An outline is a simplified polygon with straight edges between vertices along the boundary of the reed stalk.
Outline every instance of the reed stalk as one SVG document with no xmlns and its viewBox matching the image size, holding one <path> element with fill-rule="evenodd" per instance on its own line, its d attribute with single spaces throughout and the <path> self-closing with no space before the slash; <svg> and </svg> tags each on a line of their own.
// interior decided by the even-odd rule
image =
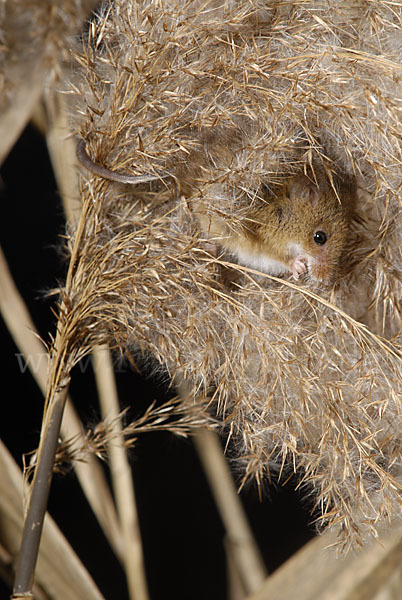
<svg viewBox="0 0 402 600">
<path fill-rule="evenodd" d="M 38 556 L 44 518 L 46 512 L 56 452 L 58 445 L 61 423 L 68 390 L 69 378 L 65 377 L 59 386 L 52 400 L 52 409 L 49 413 L 42 429 L 42 434 L 37 465 L 35 472 L 29 504 L 24 526 L 22 540 L 16 566 L 16 573 L 12 597 L 13 599 L 34 597 L 31 593 L 36 563 Z"/>
<path fill-rule="evenodd" d="M 120 410 L 112 363 L 110 353 L 107 347 L 95 346 L 92 351 L 94 360 L 94 365 L 100 403 L 103 419 L 111 422 L 113 439 L 108 445 L 109 462 L 120 525 L 123 535 L 125 546 L 124 562 L 130 600 L 148 600 L 148 594 L 141 539 L 139 519 L 136 507 L 134 484 L 124 442 L 120 417 Z"/>
<path fill-rule="evenodd" d="M 236 490 L 227 464 L 223 455 L 218 436 L 212 431 L 201 429 L 194 434 L 194 442 L 198 452 L 223 522 L 226 530 L 228 544 L 246 594 L 254 593 L 261 587 L 267 576 L 266 570 Z"/>
</svg>

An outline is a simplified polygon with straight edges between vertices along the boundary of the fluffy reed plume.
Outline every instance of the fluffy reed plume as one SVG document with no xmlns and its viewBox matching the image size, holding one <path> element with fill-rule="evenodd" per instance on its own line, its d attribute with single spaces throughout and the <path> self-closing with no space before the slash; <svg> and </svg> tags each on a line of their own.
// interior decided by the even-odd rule
<svg viewBox="0 0 402 600">
<path fill-rule="evenodd" d="M 82 117 L 78 126 L 96 163 L 121 172 L 160 175 L 160 181 L 128 188 L 92 177 L 83 184 L 82 195 L 88 213 L 74 286 L 62 299 L 79 317 L 73 328 L 88 340 L 113 343 L 151 356 L 174 378 L 186 379 L 197 406 L 214 406 L 233 439 L 247 476 L 261 478 L 274 462 L 313 486 L 322 526 L 338 528 L 343 547 L 360 544 L 375 531 L 377 521 L 399 513 L 401 447 L 401 234 L 400 230 L 401 152 L 401 3 L 380 1 L 210 1 L 116 0 L 91 26 L 87 43 L 77 57 L 81 67 L 75 85 Z M 236 264 L 222 251 L 218 258 L 211 254 L 200 216 L 224 221 L 234 232 L 247 225 L 247 213 L 293 174 L 308 170 L 325 175 L 329 182 L 354 177 L 360 189 L 340 274 L 331 290 L 305 278 L 301 285 L 263 275 Z"/>
<path fill-rule="evenodd" d="M 143 414 L 123 427 L 121 431 L 116 432 L 116 423 L 120 423 L 126 411 L 122 411 L 114 418 L 107 417 L 98 423 L 94 429 L 88 429 L 83 437 L 78 435 L 68 438 L 58 445 L 53 471 L 62 474 L 71 469 L 71 464 L 79 462 L 86 463 L 91 456 L 95 456 L 101 460 L 108 461 L 107 448 L 108 444 L 120 444 L 123 435 L 125 448 L 134 448 L 138 438 L 141 434 L 159 431 L 167 431 L 177 436 L 187 438 L 195 429 L 207 427 L 212 429 L 219 424 L 207 414 L 201 411 L 197 405 L 184 402 L 182 398 L 177 397 L 166 401 L 162 406 L 156 407 L 153 402 Z M 37 451 L 35 450 L 30 453 L 24 454 L 24 474 L 27 480 L 31 478 L 37 463 Z"/>
<path fill-rule="evenodd" d="M 69 49 L 71 45 L 71 36 L 78 31 L 84 18 L 89 15 L 90 11 L 95 5 L 94 0 L 68 0 L 62 3 L 58 3 L 53 0 L 16 0 L 12 2 L 1 0 L 0 5 L 0 63 L 1 77 L 0 81 L 1 105 L 3 109 L 12 101 L 19 88 L 24 85 L 23 76 L 28 66 L 35 64 L 37 75 L 41 75 L 45 63 L 49 79 L 52 74 L 52 70 L 60 72 L 59 60 L 69 60 Z"/>
<path fill-rule="evenodd" d="M 68 0 L 62 3 L 55 0 L 18 0 L 12 1 L 0 0 L 0 131 L 0 162 L 3 162 L 37 107 L 44 90 L 49 91 L 54 86 L 59 89 L 59 78 L 62 73 L 62 65 L 71 60 L 70 50 L 72 36 L 76 36 L 81 27 L 83 19 L 88 16 L 96 4 L 96 0 Z"/>
</svg>

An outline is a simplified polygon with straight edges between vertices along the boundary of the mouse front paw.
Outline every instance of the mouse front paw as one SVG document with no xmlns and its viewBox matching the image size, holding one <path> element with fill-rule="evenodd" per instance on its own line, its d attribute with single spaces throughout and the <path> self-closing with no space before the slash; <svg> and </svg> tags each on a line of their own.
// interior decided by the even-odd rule
<svg viewBox="0 0 402 600">
<path fill-rule="evenodd" d="M 217 258 L 218 254 L 218 247 L 217 243 L 211 240 L 204 240 L 202 244 L 203 249 L 214 258 Z"/>
<path fill-rule="evenodd" d="M 297 280 L 301 274 L 305 273 L 308 271 L 307 264 L 307 260 L 305 256 L 301 255 L 298 255 L 290 265 L 290 269 L 292 273 L 295 280 Z"/>
</svg>

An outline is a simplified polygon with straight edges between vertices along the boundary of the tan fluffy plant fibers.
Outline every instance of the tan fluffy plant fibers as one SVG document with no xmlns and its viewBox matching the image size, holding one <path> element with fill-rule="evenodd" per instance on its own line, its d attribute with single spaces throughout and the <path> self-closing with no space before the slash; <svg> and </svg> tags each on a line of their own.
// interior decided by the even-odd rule
<svg viewBox="0 0 402 600">
<path fill-rule="evenodd" d="M 343 545 L 359 543 L 374 532 L 377 521 L 400 512 L 402 443 L 400 326 L 401 322 L 401 234 L 400 230 L 402 66 L 401 3 L 374 1 L 296 2 L 117 0 L 91 25 L 87 42 L 77 56 L 80 66 L 74 85 L 80 96 L 76 102 L 81 118 L 78 126 L 92 158 L 108 168 L 132 174 L 154 173 L 162 179 L 131 188 L 89 176 L 81 189 L 87 218 L 74 285 L 64 301 L 79 322 L 80 340 L 105 341 L 154 357 L 171 376 L 186 380 L 194 402 L 217 410 L 244 463 L 245 475 L 261 478 L 273 462 L 313 485 L 324 526 L 338 527 Z M 236 232 L 247 223 L 247 213 L 293 174 L 307 170 L 325 174 L 328 181 L 355 177 L 360 190 L 341 269 L 331 289 L 306 278 L 296 284 L 287 276 L 276 280 L 244 268 L 219 247 L 216 258 L 200 223 L 218 217 Z"/>
<path fill-rule="evenodd" d="M 95 2 L 90 0 L 66 0 L 62 2 L 53 2 L 49 0 L 0 0 L 0 108 L 2 112 L 6 110 L 15 103 L 19 90 L 24 88 L 27 83 L 26 79 L 34 74 L 34 84 L 39 85 L 43 70 L 47 70 L 47 86 L 51 87 L 51 82 L 60 71 L 59 61 L 70 59 L 69 50 L 72 38 L 79 29 L 84 18 L 90 11 Z"/>
</svg>

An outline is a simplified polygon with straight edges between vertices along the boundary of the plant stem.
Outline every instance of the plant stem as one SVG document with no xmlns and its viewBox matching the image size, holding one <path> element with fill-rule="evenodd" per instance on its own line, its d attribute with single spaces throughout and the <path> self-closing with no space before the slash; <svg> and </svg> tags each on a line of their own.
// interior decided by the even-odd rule
<svg viewBox="0 0 402 600">
<path fill-rule="evenodd" d="M 113 428 L 119 439 L 110 442 L 108 451 L 112 481 L 115 494 L 117 509 L 125 544 L 125 568 L 130 600 L 149 600 L 143 554 L 139 521 L 136 504 L 134 485 L 130 466 L 127 457 L 119 414 L 120 411 L 112 361 L 109 349 L 105 346 L 95 346 L 93 350 L 94 364 L 99 397 L 103 418 L 113 420 Z"/>
<path fill-rule="evenodd" d="M 57 448 L 62 417 L 68 390 L 69 378 L 65 378 L 57 390 L 52 403 L 49 407 L 46 425 L 42 436 L 38 458 L 27 515 L 25 520 L 21 545 L 16 567 L 16 574 L 12 598 L 30 597 L 30 591 L 32 587 L 34 574 L 39 548 L 44 519 L 46 511 L 52 476 L 54 461 Z"/>
<path fill-rule="evenodd" d="M 193 439 L 202 463 L 223 522 L 227 533 L 227 542 L 231 545 L 233 557 L 243 585 L 247 594 L 254 593 L 261 587 L 267 576 L 265 568 L 256 543 L 244 512 L 242 505 L 235 488 L 229 469 L 224 457 L 217 434 L 206 429 L 201 429 L 196 431 Z"/>
</svg>

